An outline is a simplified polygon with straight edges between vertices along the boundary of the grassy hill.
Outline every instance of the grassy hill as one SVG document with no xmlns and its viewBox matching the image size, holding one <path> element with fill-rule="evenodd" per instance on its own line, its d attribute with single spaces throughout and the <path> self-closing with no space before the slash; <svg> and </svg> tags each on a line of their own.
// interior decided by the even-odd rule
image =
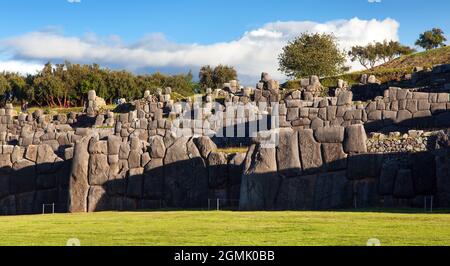
<svg viewBox="0 0 450 266">
<path fill-rule="evenodd" d="M 334 77 L 328 77 L 321 80 L 322 84 L 326 87 L 335 87 L 338 79 L 346 80 L 350 85 L 358 83 L 362 74 L 375 75 L 382 83 L 389 81 L 396 80 L 400 80 L 405 74 L 409 74 L 413 72 L 414 67 L 432 68 L 433 65 L 446 64 L 450 64 L 450 46 L 444 47 L 416 53 L 410 55 L 402 56 L 384 64 L 378 66 L 373 69 L 353 72 Z"/>
<path fill-rule="evenodd" d="M 389 212 L 378 212 L 374 210 L 366 212 L 352 211 L 343 212 L 233 212 L 225 211 L 182 211 L 152 212 L 113 212 L 19 216 L 0 216 L 0 245 L 36 245 L 65 246 L 68 239 L 75 238 L 79 239 L 82 246 L 141 245 L 177 245 L 181 246 L 204 245 L 253 245 L 257 246 L 272 245 L 346 245 L 365 246 L 369 238 L 378 238 L 383 246 L 396 245 L 450 245 L 450 213 L 425 213 L 397 210 Z"/>
</svg>

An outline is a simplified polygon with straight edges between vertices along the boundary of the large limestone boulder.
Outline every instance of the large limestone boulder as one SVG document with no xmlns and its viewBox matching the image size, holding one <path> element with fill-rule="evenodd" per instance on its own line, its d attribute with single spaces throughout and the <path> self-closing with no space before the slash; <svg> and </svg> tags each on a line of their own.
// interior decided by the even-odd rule
<svg viewBox="0 0 450 266">
<path fill-rule="evenodd" d="M 208 157 L 207 159 L 209 175 L 209 187 L 212 188 L 218 189 L 219 188 L 225 188 L 227 185 L 228 174 L 227 171 L 227 159 L 224 153 L 218 152 L 210 152 Z"/>
<path fill-rule="evenodd" d="M 397 172 L 397 176 L 395 182 L 394 191 L 393 193 L 394 197 L 403 199 L 407 199 L 412 198 L 415 196 L 411 170 L 407 169 L 402 169 Z"/>
</svg>

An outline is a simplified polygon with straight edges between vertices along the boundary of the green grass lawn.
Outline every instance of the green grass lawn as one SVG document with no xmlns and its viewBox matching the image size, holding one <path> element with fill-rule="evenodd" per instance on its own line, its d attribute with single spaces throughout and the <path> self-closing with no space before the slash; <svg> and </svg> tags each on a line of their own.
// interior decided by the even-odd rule
<svg viewBox="0 0 450 266">
<path fill-rule="evenodd" d="M 69 238 L 78 238 L 82 245 L 349 245 L 364 246 L 369 238 L 378 238 L 382 245 L 450 245 L 450 214 L 441 213 L 431 214 L 423 213 L 335 212 L 241 212 L 171 211 L 166 212 L 112 212 L 0 217 L 0 245 L 47 245 L 64 246 Z"/>
</svg>

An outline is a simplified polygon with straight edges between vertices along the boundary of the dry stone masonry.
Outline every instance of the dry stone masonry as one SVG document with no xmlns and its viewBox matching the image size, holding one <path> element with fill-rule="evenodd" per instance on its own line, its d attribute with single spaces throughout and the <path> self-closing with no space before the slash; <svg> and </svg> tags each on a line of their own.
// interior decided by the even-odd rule
<svg viewBox="0 0 450 266">
<path fill-rule="evenodd" d="M 54 204 L 59 212 L 86 212 L 108 210 L 125 210 L 166 208 L 208 208 L 208 199 L 226 199 L 237 202 L 241 210 L 316 209 L 327 209 L 361 207 L 422 207 L 425 199 L 432 200 L 436 207 L 450 207 L 450 172 L 449 147 L 450 107 L 449 94 L 439 89 L 427 93 L 413 88 L 388 87 L 382 94 L 369 101 L 353 101 L 354 90 L 341 80 L 334 97 L 321 97 L 322 85 L 316 76 L 301 81 L 301 90 L 282 92 L 278 83 L 264 72 L 256 88 L 242 87 L 235 81 L 231 81 L 219 90 L 207 90 L 206 95 L 178 102 L 171 100 L 171 88 L 160 90 L 154 95 L 146 91 L 143 99 L 119 105 L 114 111 L 102 111 L 103 101 L 92 91 L 88 93 L 85 112 L 53 115 L 46 114 L 40 110 L 27 114 L 16 114 L 10 103 L 0 110 L 0 214 L 28 214 L 42 212 L 42 204 Z M 229 143 L 232 138 L 249 145 L 247 153 L 224 153 L 217 147 Z M 373 77 L 362 77 L 367 84 L 379 86 Z M 443 69 L 439 75 L 447 75 Z"/>
</svg>

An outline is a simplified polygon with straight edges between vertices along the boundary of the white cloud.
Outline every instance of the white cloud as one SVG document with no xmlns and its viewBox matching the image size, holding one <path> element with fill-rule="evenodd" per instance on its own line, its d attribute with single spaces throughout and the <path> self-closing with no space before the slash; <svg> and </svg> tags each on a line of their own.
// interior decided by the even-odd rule
<svg viewBox="0 0 450 266">
<path fill-rule="evenodd" d="M 35 74 L 36 73 L 43 68 L 42 64 L 38 62 L 25 61 L 17 60 L 6 60 L 4 61 L 0 61 L 0 72 L 6 71 L 10 72 L 19 73 L 23 75 L 31 74 Z"/>
<path fill-rule="evenodd" d="M 59 33 L 49 32 L 34 32 L 6 39 L 0 41 L 0 46 L 16 59 L 25 60 L 67 60 L 80 63 L 96 63 L 134 70 L 146 68 L 179 68 L 194 69 L 206 64 L 227 64 L 235 66 L 240 76 L 245 79 L 251 78 L 252 83 L 257 81 L 258 73 L 265 71 L 272 73 L 272 76 L 278 79 L 284 79 L 283 75 L 277 71 L 278 65 L 277 58 L 283 46 L 290 40 L 304 32 L 332 33 L 338 38 L 341 48 L 348 49 L 354 45 L 363 45 L 373 41 L 392 40 L 398 40 L 398 34 L 399 22 L 389 18 L 382 20 L 363 20 L 354 18 L 347 20 L 340 20 L 321 23 L 306 21 L 292 21 L 268 23 L 258 29 L 245 32 L 242 37 L 236 40 L 205 45 L 199 44 L 181 44 L 168 41 L 162 33 L 156 33 L 148 35 L 134 44 L 124 44 L 118 36 L 113 36 L 101 38 L 91 33 L 83 37 L 65 36 Z"/>
<path fill-rule="evenodd" d="M 72 4 L 77 3 L 81 3 L 81 0 L 67 0 L 67 2 Z"/>
<path fill-rule="evenodd" d="M 383 1 L 379 0 L 368 0 L 369 3 L 380 3 Z"/>
</svg>

